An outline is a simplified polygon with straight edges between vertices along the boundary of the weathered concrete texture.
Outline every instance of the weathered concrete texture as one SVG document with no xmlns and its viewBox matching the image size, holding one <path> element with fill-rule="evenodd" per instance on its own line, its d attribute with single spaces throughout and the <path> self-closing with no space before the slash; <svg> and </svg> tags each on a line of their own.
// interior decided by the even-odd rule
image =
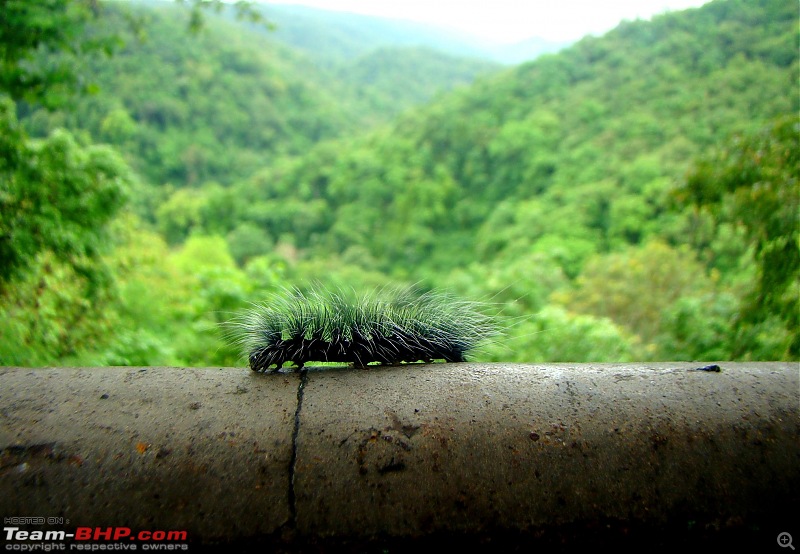
<svg viewBox="0 0 800 554">
<path fill-rule="evenodd" d="M 66 517 L 73 526 L 125 526 L 135 529 L 187 529 L 190 538 L 224 538 L 243 533 L 253 535 L 273 532 L 289 519 L 287 470 L 292 450 L 292 436 L 299 377 L 285 374 L 268 380 L 243 370 L 155 368 L 27 369 L 3 368 L 0 372 L 0 449 L 0 511 L 3 516 Z"/>
<path fill-rule="evenodd" d="M 726 526 L 731 520 L 743 524 L 770 518 L 782 506 L 800 516 L 796 502 L 800 497 L 800 388 L 797 364 L 723 364 L 721 374 L 693 370 L 698 364 L 542 366 L 497 364 L 457 364 L 441 366 L 309 373 L 302 413 L 295 478 L 298 529 L 306 536 L 339 536 L 422 537 L 429 533 L 470 533 L 485 537 L 509 532 L 538 533 L 561 526 L 579 533 L 585 526 L 614 520 L 630 527 L 687 529 L 697 523 Z"/>
<path fill-rule="evenodd" d="M 722 373 L 693 370 L 702 364 L 529 365 L 464 363 L 393 367 L 309 369 L 300 373 L 256 374 L 245 369 L 111 368 L 83 369 L 2 369 L 0 397 L 0 512 L 5 516 L 63 516 L 80 526 L 126 526 L 136 529 L 187 529 L 191 540 L 318 548 L 387 544 L 413 547 L 421 541 L 447 542 L 466 535 L 534 546 L 541 536 L 562 545 L 588 531 L 603 539 L 613 528 L 612 544 L 641 528 L 661 535 L 695 529 L 764 528 L 769 521 L 800 516 L 800 366 L 795 363 L 721 363 Z"/>
</svg>

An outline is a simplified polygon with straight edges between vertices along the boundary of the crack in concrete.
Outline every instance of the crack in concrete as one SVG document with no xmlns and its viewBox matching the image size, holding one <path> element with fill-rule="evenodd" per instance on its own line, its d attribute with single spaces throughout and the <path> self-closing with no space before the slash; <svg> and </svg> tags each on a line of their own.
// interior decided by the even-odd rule
<svg viewBox="0 0 800 554">
<path fill-rule="evenodd" d="M 296 525 L 296 519 L 297 515 L 295 489 L 294 490 L 295 471 L 297 459 L 297 440 L 300 429 L 300 417 L 304 393 L 304 389 L 308 380 L 308 370 L 300 370 L 300 380 L 297 392 L 297 404 L 294 419 L 294 426 L 292 436 L 291 454 L 290 458 L 289 467 L 288 499 L 289 511 L 289 520 L 288 524 L 293 529 Z"/>
</svg>

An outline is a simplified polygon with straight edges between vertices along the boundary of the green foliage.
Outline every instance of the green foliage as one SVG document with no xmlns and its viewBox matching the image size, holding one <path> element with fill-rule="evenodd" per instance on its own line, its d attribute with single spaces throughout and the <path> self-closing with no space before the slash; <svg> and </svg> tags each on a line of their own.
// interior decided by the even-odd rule
<svg viewBox="0 0 800 554">
<path fill-rule="evenodd" d="M 114 275 L 103 256 L 109 248 L 109 225 L 125 202 L 132 175 L 117 153 L 108 147 L 86 145 L 64 129 L 56 129 L 44 139 L 30 140 L 17 120 L 15 102 L 37 102 L 52 109 L 77 92 L 80 72 L 76 67 L 77 55 L 112 48 L 113 38 L 84 34 L 85 26 L 96 6 L 95 2 L 51 0 L 28 2 L 5 0 L 0 3 L 4 17 L 0 31 L 0 183 L 0 363 L 36 365 L 61 360 L 73 360 L 100 347 L 113 327 Z"/>
<path fill-rule="evenodd" d="M 120 244 L 109 261 L 117 277 L 118 300 L 110 308 L 116 317 L 115 335 L 87 359 L 90 363 L 101 365 L 234 365 L 240 362 L 240 352 L 225 341 L 219 332 L 219 325 L 254 300 L 277 287 L 280 280 L 280 272 L 254 258 L 245 270 L 237 268 L 222 237 L 192 236 L 180 250 L 172 252 L 158 234 L 142 230 L 141 223 L 129 217 L 120 222 Z"/>
<path fill-rule="evenodd" d="M 171 364 L 180 362 L 173 337 L 192 316 L 188 309 L 189 300 L 187 278 L 169 264 L 169 252 L 162 238 L 156 234 L 142 229 L 140 222 L 129 216 L 118 221 L 119 243 L 110 260 L 116 277 L 117 300 L 113 308 L 117 318 L 115 332 L 105 344 L 88 358 L 87 362 L 93 365 L 134 365 Z"/>
<path fill-rule="evenodd" d="M 81 147 L 71 134 L 63 130 L 55 132 L 45 140 L 28 141 L 20 129 L 13 112 L 13 105 L 7 100 L 0 99 L 0 127 L 3 131 L 0 146 L 4 154 L 0 175 L 0 211 L 3 215 L 0 225 L 0 289 L 31 266 L 40 252 L 49 251 L 57 260 L 71 264 L 93 283 L 98 277 L 91 266 L 96 261 L 107 239 L 106 227 L 124 203 L 131 176 L 127 167 L 113 150 L 102 146 Z"/>
<path fill-rule="evenodd" d="M 190 4 L 190 12 L 189 29 L 195 32 L 197 32 L 204 28 L 206 22 L 205 17 L 204 10 L 212 10 L 217 13 L 221 13 L 226 6 L 223 0 L 174 0 L 182 4 Z M 263 15 L 259 10 L 254 7 L 250 1 L 246 0 L 237 0 L 233 5 L 237 18 L 251 22 L 262 23 L 269 29 L 273 26 L 265 22 Z"/>
<path fill-rule="evenodd" d="M 788 334 L 787 354 L 796 357 L 800 356 L 800 236 L 798 216 L 800 212 L 800 126 L 796 114 L 779 119 L 766 131 L 753 135 L 737 137 L 709 157 L 699 160 L 692 169 L 684 186 L 676 192 L 678 200 L 697 209 L 710 212 L 719 224 L 730 224 L 743 230 L 746 239 L 752 247 L 756 269 L 756 279 L 748 295 L 743 311 L 737 321 L 737 326 L 746 335 L 749 327 L 774 318 L 782 322 Z M 747 341 L 739 341 L 735 353 L 743 356 L 750 346 Z"/>
<path fill-rule="evenodd" d="M 339 64 L 335 70 L 336 81 L 343 84 L 343 93 L 350 97 L 358 99 L 363 109 L 372 114 L 376 122 L 384 122 L 387 116 L 394 116 L 415 105 L 423 104 L 442 92 L 472 83 L 478 77 L 489 73 L 499 68 L 496 64 L 451 56 L 423 47 L 388 48 L 384 47 L 373 50 L 347 64 Z"/>
<path fill-rule="evenodd" d="M 508 332 L 505 339 L 486 349 L 483 354 L 486 359 L 495 361 L 536 362 L 593 362 L 599 360 L 614 362 L 629 361 L 633 359 L 632 352 L 635 341 L 627 336 L 621 329 L 607 318 L 596 318 L 590 315 L 572 314 L 557 306 L 548 306 L 529 318 L 520 321 Z"/>
<path fill-rule="evenodd" d="M 563 51 L 482 79 L 376 127 L 393 113 L 485 70 L 422 51 L 377 51 L 349 61 L 313 60 L 274 42 L 254 28 L 206 12 L 200 33 L 186 35 L 186 14 L 172 6 L 132 6 L 148 39 L 139 43 L 118 5 L 104 5 L 100 17 L 65 21 L 69 41 L 80 44 L 108 32 L 127 43 L 111 60 L 87 59 L 101 92 L 77 97 L 74 111 L 43 111 L 23 101 L 3 104 L 0 120 L 0 288 L 0 362 L 33 365 L 53 363 L 211 365 L 243 362 L 219 334 L 218 323 L 281 288 L 320 280 L 362 290 L 402 281 L 489 303 L 505 323 L 505 338 L 479 352 L 481 359 L 527 361 L 605 361 L 689 359 L 798 359 L 798 162 L 796 9 L 782 0 L 718 0 L 694 10 L 623 24 L 603 37 L 589 37 Z M 17 58 L 19 68 L 47 69 L 67 55 L 57 39 Z M 114 144 L 142 177 L 136 180 L 110 148 L 89 145 L 94 139 Z M 132 198 L 131 212 L 120 212 L 125 196 Z M 31 97 L 59 92 L 49 85 Z M 22 21 L 34 12 L 16 11 Z M 115 236 L 114 251 L 103 248 Z"/>
<path fill-rule="evenodd" d="M 341 253 L 355 247 L 370 254 L 380 269 L 399 278 L 413 278 L 406 269 L 439 274 L 479 259 L 487 263 L 506 248 L 519 251 L 551 234 L 541 249 L 568 238 L 575 243 L 564 248 L 563 267 L 569 276 L 576 277 L 587 254 L 613 251 L 661 236 L 671 242 L 681 242 L 686 215 L 668 210 L 668 195 L 673 182 L 681 178 L 694 158 L 734 132 L 755 129 L 773 117 L 800 108 L 790 84 L 797 82 L 796 56 L 785 41 L 774 38 L 794 35 L 795 13 L 774 0 L 755 7 L 716 2 L 692 12 L 662 15 L 651 22 L 626 23 L 602 38 L 588 38 L 561 53 L 536 60 L 403 115 L 391 127 L 358 140 L 321 145 L 293 163 L 263 174 L 269 190 L 254 183 L 240 187 L 271 202 L 321 201 L 326 217 L 316 217 L 305 231 L 294 233 L 295 246 L 311 255 Z M 752 24 L 766 19 L 770 31 L 752 32 Z M 749 41 L 731 40 L 731 29 L 748 33 Z M 268 232 L 275 236 L 277 229 L 270 223 Z"/>
<path fill-rule="evenodd" d="M 237 226 L 227 234 L 226 239 L 232 255 L 239 266 L 244 266 L 250 260 L 260 255 L 266 254 L 272 251 L 274 244 L 272 237 L 260 227 L 252 223 L 246 222 Z"/>
<path fill-rule="evenodd" d="M 119 37 L 126 45 L 111 58 L 91 60 L 91 71 L 101 92 L 81 98 L 72 112 L 61 114 L 31 113 L 29 125 L 32 132 L 39 134 L 59 125 L 82 130 L 125 151 L 129 162 L 146 180 L 154 184 L 199 185 L 209 180 L 225 183 L 245 177 L 277 154 L 296 154 L 310 147 L 314 142 L 348 128 L 344 115 L 325 92 L 311 82 L 316 71 L 296 54 L 274 44 L 254 32 L 242 33 L 230 23 L 208 12 L 200 32 L 189 35 L 184 11 L 170 4 L 149 7 L 129 6 L 133 16 L 139 18 L 140 28 L 130 29 L 127 13 L 113 3 L 104 7 L 103 15 L 96 25 Z"/>
<path fill-rule="evenodd" d="M 558 299 L 575 311 L 608 318 L 627 328 L 630 333 L 638 335 L 648 348 L 657 353 L 659 345 L 653 340 L 661 334 L 662 314 L 681 299 L 705 296 L 713 291 L 713 281 L 705 274 L 705 268 L 694 259 L 694 253 L 687 248 L 675 249 L 661 242 L 649 242 L 641 248 L 595 257 L 588 261 L 582 273 L 576 281 L 576 289 Z"/>
<path fill-rule="evenodd" d="M 739 300 L 729 292 L 721 292 L 681 297 L 665 308 L 660 317 L 659 326 L 660 333 L 653 342 L 651 357 L 664 359 L 688 361 L 697 360 L 724 360 L 734 358 L 731 347 L 735 339 L 730 323 L 739 308 Z M 775 359 L 776 351 L 768 343 L 756 357 L 762 359 Z"/>
<path fill-rule="evenodd" d="M 0 329 L 0 364 L 36 365 L 52 363 L 58 360 L 74 360 L 102 346 L 114 328 L 115 319 L 112 312 L 115 273 L 104 258 L 111 246 L 109 225 L 124 203 L 131 176 L 127 167 L 113 150 L 99 146 L 80 146 L 69 132 L 61 130 L 42 140 L 31 141 L 19 130 L 9 101 L 0 99 L 0 126 L 4 131 L 0 140 L 4 154 L 0 175 Z"/>
<path fill-rule="evenodd" d="M 31 133 L 42 136 L 58 125 L 81 130 L 124 151 L 131 166 L 151 184 L 198 187 L 209 181 L 227 186 L 244 179 L 283 156 L 303 154 L 318 142 L 386 121 L 393 114 L 494 67 L 486 62 L 467 61 L 429 52 L 410 49 L 387 59 L 395 60 L 414 56 L 406 65 L 394 60 L 394 68 L 367 58 L 329 70 L 315 66 L 314 61 L 272 39 L 263 29 L 228 17 L 221 1 L 194 0 L 185 10 L 171 3 L 118 5 L 104 3 L 101 17 L 89 26 L 88 34 L 111 34 L 124 44 L 112 57 L 86 60 L 99 93 L 81 98 L 72 112 L 51 114 L 35 109 L 25 121 Z M 262 14 L 254 5 L 247 14 Z M 187 26 L 198 32 L 187 33 Z"/>
<path fill-rule="evenodd" d="M 96 283 L 86 276 L 86 267 L 98 270 L 84 259 L 79 266 L 63 262 L 48 251 L 40 254 L 28 264 L 27 272 L 0 293 L 0 364 L 32 366 L 60 363 L 74 363 L 86 355 L 103 347 L 109 335 L 113 332 L 116 321 L 113 313 L 107 312 L 114 300 L 113 291 L 105 287 L 99 291 Z"/>
<path fill-rule="evenodd" d="M 98 3 L 93 0 L 0 0 L 0 11 L 3 15 L 0 31 L 0 91 L 7 93 L 14 99 L 40 103 L 51 108 L 59 107 L 76 92 L 89 90 L 88 85 L 81 83 L 81 73 L 75 70 L 78 56 L 100 51 L 110 53 L 118 45 L 115 36 L 100 34 L 88 37 L 84 33 L 84 27 L 98 11 Z M 49 53 L 44 63 L 41 56 Z"/>
</svg>

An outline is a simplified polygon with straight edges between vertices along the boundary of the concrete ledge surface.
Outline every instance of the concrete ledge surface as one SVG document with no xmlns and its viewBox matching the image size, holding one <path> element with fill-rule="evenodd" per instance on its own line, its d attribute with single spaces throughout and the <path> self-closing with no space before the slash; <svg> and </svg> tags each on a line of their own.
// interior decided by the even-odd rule
<svg viewBox="0 0 800 554">
<path fill-rule="evenodd" d="M 721 541 L 772 548 L 780 531 L 800 534 L 800 370 L 798 363 L 718 363 L 721 372 L 697 370 L 707 362 L 642 364 L 422 364 L 368 369 L 309 368 L 298 373 L 257 374 L 243 368 L 1 368 L 0 413 L 0 511 L 4 517 L 38 516 L 66 518 L 71 526 L 186 530 L 190 546 L 224 544 L 257 551 L 265 546 L 287 550 L 371 549 L 378 544 L 402 550 L 426 543 L 511 548 L 641 544 L 650 547 Z"/>
</svg>

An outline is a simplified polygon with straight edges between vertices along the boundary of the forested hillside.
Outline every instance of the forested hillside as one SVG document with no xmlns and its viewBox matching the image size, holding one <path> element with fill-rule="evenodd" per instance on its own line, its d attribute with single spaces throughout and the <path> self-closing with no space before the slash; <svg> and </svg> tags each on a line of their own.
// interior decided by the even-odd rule
<svg viewBox="0 0 800 554">
<path fill-rule="evenodd" d="M 370 52 L 354 60 L 339 59 L 335 67 L 326 70 L 301 51 L 287 47 L 270 36 L 266 26 L 237 20 L 230 14 L 205 13 L 202 29 L 192 35 L 187 31 L 191 13 L 170 1 L 104 5 L 102 16 L 85 30 L 88 35 L 113 34 L 121 44 L 112 57 L 93 57 L 83 72 L 97 89 L 97 93 L 78 99 L 73 110 L 51 113 L 36 106 L 24 122 L 33 134 L 42 136 L 60 126 L 87 131 L 96 140 L 116 146 L 149 184 L 183 187 L 212 182 L 229 185 L 274 162 L 277 157 L 302 154 L 322 140 L 352 134 L 389 120 L 392 116 L 443 91 L 473 81 L 479 74 L 493 72 L 498 66 L 490 62 L 458 58 L 433 51 L 414 48 Z"/>
<path fill-rule="evenodd" d="M 476 354 L 483 359 L 558 361 L 800 359 L 799 158 L 797 8 L 782 0 L 717 0 L 701 8 L 623 24 L 603 37 L 587 38 L 565 50 L 479 80 L 363 133 L 355 127 L 352 107 L 368 105 L 371 115 L 385 107 L 391 85 L 376 81 L 372 90 L 358 86 L 382 67 L 410 62 L 378 51 L 343 73 L 335 92 L 314 89 L 308 77 L 319 69 L 279 46 L 260 49 L 251 34 L 213 35 L 229 23 L 208 18 L 210 33 L 165 49 L 157 42 L 131 47 L 96 66 L 99 86 L 113 92 L 80 99 L 75 109 L 48 112 L 18 100 L 19 125 L 10 112 L 3 117 L 19 159 L 38 157 L 68 186 L 102 162 L 104 179 L 113 179 L 131 200 L 107 225 L 114 249 L 64 256 L 56 240 L 9 252 L 28 263 L 0 288 L 0 359 L 3 363 L 178 364 L 236 364 L 237 352 L 221 338 L 217 326 L 236 310 L 281 286 L 303 286 L 315 279 L 360 288 L 401 281 L 450 290 L 468 298 L 486 301 L 504 324 L 506 337 Z M 48 176 L 13 165 L 3 169 L 13 183 L 46 183 Z M 181 35 L 179 22 L 153 14 L 160 41 Z M 32 204 L 13 186 L 6 194 L 21 215 Z M 90 142 L 111 142 L 136 171 L 122 167 L 117 155 Z M 69 128 L 39 141 L 25 137 L 23 129 L 44 136 L 58 123 Z"/>
</svg>

